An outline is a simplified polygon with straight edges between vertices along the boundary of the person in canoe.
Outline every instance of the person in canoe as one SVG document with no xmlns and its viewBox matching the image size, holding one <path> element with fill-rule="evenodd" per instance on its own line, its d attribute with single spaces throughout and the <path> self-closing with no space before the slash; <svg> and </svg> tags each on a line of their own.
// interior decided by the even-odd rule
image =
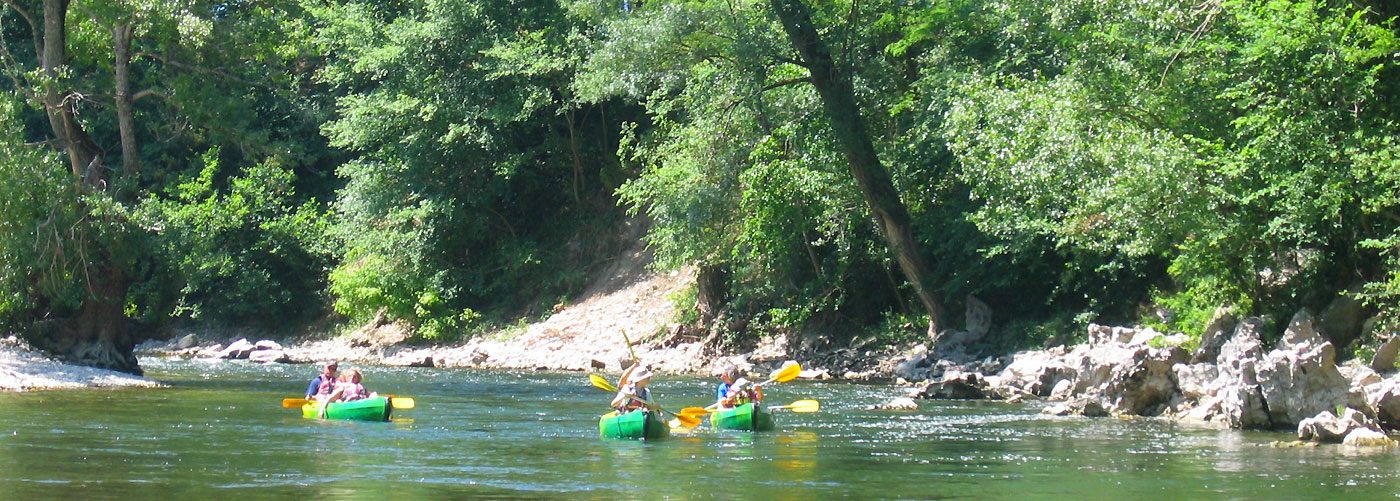
<svg viewBox="0 0 1400 501">
<path fill-rule="evenodd" d="M 337 381 L 337 373 L 338 363 L 333 360 L 322 365 L 322 372 L 315 378 L 311 380 L 307 388 L 306 395 L 306 400 L 325 400 L 325 397 L 331 394 Z"/>
<path fill-rule="evenodd" d="M 726 365 L 717 373 L 720 381 L 717 387 L 715 407 L 730 408 L 750 402 L 759 403 L 763 397 L 761 387 L 751 386 L 749 381 L 740 375 L 740 371 L 735 365 Z"/>
<path fill-rule="evenodd" d="M 339 379 L 335 385 L 333 390 L 325 400 L 327 402 L 345 402 L 377 397 L 377 393 L 367 391 L 361 383 L 362 379 L 362 373 L 357 369 L 348 369 Z"/>
<path fill-rule="evenodd" d="M 638 409 L 650 409 L 655 404 L 649 404 L 651 399 L 649 390 L 647 387 L 653 374 L 646 366 L 635 363 L 625 371 L 619 382 L 619 390 L 610 405 L 621 414 Z"/>
</svg>

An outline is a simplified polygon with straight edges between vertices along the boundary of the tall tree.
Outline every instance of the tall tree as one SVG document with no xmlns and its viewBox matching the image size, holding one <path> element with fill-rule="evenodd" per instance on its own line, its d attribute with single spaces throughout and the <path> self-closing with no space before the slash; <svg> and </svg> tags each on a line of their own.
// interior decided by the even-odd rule
<svg viewBox="0 0 1400 501">
<path fill-rule="evenodd" d="M 813 23 L 811 11 L 801 0 L 771 0 L 771 4 L 790 40 L 810 74 L 811 82 L 821 97 L 822 103 L 853 177 L 859 186 L 869 208 L 879 223 L 881 231 L 907 280 L 911 284 L 929 316 L 929 336 L 936 339 L 941 330 L 948 327 L 942 296 L 929 282 L 930 273 L 913 233 L 909 213 L 873 145 L 856 101 L 850 74 L 833 62 L 830 51 Z"/>
</svg>

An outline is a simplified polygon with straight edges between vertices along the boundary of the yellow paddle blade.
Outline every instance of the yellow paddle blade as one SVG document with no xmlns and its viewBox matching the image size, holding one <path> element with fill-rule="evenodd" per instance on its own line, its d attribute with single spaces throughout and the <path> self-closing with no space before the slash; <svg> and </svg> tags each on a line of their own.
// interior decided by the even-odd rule
<svg viewBox="0 0 1400 501">
<path fill-rule="evenodd" d="M 282 400 L 282 407 L 287 408 L 297 408 L 303 405 L 309 401 L 303 398 L 288 398 Z"/>
<path fill-rule="evenodd" d="M 611 383 L 605 378 L 596 374 L 590 374 L 589 377 L 590 381 L 593 386 L 606 391 L 613 392 L 617 392 L 617 387 Z"/>
<path fill-rule="evenodd" d="M 772 382 L 788 382 L 798 377 L 802 369 L 800 364 L 794 363 L 774 372 L 768 380 L 759 383 L 754 386 L 762 386 Z"/>
<path fill-rule="evenodd" d="M 673 420 L 673 423 L 678 424 L 682 427 L 687 428 L 693 428 L 697 426 L 701 423 L 701 419 L 693 415 L 677 414 L 673 414 L 677 417 Z"/>
<path fill-rule="evenodd" d="M 807 413 L 819 411 L 820 405 L 817 400 L 807 399 L 809 400 L 799 400 L 787 405 L 775 407 L 770 407 L 769 410 L 785 409 L 798 413 Z"/>
<path fill-rule="evenodd" d="M 697 418 L 700 418 L 708 415 L 711 411 L 705 408 L 695 407 L 687 407 L 680 410 L 678 414 L 682 415 L 686 415 L 693 416 Z"/>
<path fill-rule="evenodd" d="M 414 399 L 410 397 L 400 397 L 396 396 L 390 398 L 390 403 L 393 408 L 397 410 L 414 409 L 416 404 Z"/>
</svg>

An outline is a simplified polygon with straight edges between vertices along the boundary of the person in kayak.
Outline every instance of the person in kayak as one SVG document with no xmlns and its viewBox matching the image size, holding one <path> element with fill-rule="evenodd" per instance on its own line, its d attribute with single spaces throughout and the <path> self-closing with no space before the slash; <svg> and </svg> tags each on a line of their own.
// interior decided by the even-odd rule
<svg viewBox="0 0 1400 501">
<path fill-rule="evenodd" d="M 758 403 L 763 398 L 761 388 L 757 386 L 751 386 L 748 380 L 740 376 L 740 371 L 735 365 L 727 365 L 718 372 L 720 382 L 717 388 L 716 396 L 717 400 L 715 406 L 722 408 L 732 408 L 750 402 Z"/>
<path fill-rule="evenodd" d="M 362 379 L 362 373 L 357 369 L 348 369 L 340 378 L 338 382 L 335 384 L 334 389 L 325 400 L 327 402 L 346 402 L 376 397 L 378 393 L 368 392 L 361 383 Z"/>
<path fill-rule="evenodd" d="M 306 393 L 306 399 L 309 400 L 315 399 L 324 400 L 324 396 L 327 396 L 333 392 L 335 384 L 337 380 L 337 373 L 338 363 L 335 361 L 331 361 L 322 365 L 322 372 L 309 383 Z"/>
<path fill-rule="evenodd" d="M 639 364 L 635 364 L 625 372 L 620 380 L 619 391 L 612 401 L 611 406 L 620 413 L 624 413 L 639 409 L 651 409 L 655 405 L 650 403 L 650 393 L 647 387 L 653 374 L 647 367 Z"/>
</svg>

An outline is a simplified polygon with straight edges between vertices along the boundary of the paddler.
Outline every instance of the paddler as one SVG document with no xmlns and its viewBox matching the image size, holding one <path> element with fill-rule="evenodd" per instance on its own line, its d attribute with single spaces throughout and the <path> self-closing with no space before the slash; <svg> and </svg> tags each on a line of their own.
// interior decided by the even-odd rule
<svg viewBox="0 0 1400 501">
<path fill-rule="evenodd" d="M 654 404 L 650 404 L 651 399 L 648 385 L 653 374 L 648 367 L 635 363 L 625 371 L 619 382 L 619 390 L 610 405 L 620 413 L 624 413 L 641 408 L 655 410 Z"/>
<path fill-rule="evenodd" d="M 317 377 L 310 381 L 306 393 L 306 399 L 311 400 L 315 399 L 324 400 L 324 396 L 331 394 L 337 381 L 337 373 L 338 363 L 335 361 L 330 361 L 322 364 L 322 372 Z"/>
</svg>

